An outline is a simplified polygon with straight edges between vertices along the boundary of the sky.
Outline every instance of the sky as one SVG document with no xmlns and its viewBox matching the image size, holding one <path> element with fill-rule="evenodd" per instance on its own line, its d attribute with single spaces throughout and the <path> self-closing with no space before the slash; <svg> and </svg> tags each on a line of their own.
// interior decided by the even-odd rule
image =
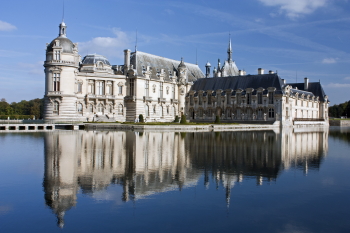
<svg viewBox="0 0 350 233">
<path fill-rule="evenodd" d="M 350 100 L 350 44 L 350 6 L 348 0 L 228 0 L 205 1 L 203 0 L 179 1 L 155 0 L 151 1 L 131 0 L 126 1 L 118 0 L 65 0 L 63 5 L 63 0 L 13 0 L 1 2 L 0 13 L 0 98 L 4 98 L 9 102 L 42 98 L 44 94 L 45 77 L 43 64 L 45 59 L 45 46 L 58 36 L 58 26 L 63 20 L 67 25 L 67 37 L 74 43 L 78 43 L 79 53 L 83 57 L 88 54 L 95 53 L 103 55 L 114 65 L 123 65 L 123 49 L 129 49 L 134 51 L 137 31 L 137 50 L 177 60 L 183 58 L 185 62 L 197 63 L 204 73 L 207 60 L 212 64 L 211 71 L 216 66 L 219 58 L 222 63 L 227 57 L 229 34 L 232 41 L 233 57 L 239 69 L 244 70 L 249 74 L 257 74 L 257 68 L 277 71 L 280 77 L 291 83 L 303 81 L 306 76 L 313 82 L 321 82 L 330 100 L 330 105 L 342 103 Z"/>
</svg>

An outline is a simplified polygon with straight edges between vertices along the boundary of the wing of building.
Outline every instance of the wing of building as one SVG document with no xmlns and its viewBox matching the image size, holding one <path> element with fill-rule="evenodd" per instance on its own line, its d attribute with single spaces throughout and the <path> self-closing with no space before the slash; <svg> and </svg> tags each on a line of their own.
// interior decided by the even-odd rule
<svg viewBox="0 0 350 233">
<path fill-rule="evenodd" d="M 82 59 L 78 52 L 78 46 L 68 39 L 66 33 L 67 26 L 63 21 L 59 26 L 59 36 L 47 45 L 45 66 L 45 119 L 55 121 L 134 121 L 141 113 L 149 121 L 173 121 L 175 116 L 184 114 L 185 104 L 185 95 L 189 90 L 193 82 L 205 76 L 197 65 L 170 59 L 138 51 L 131 53 L 130 49 L 124 51 L 124 65 L 111 65 L 107 58 L 102 55 L 92 54 L 87 55 Z"/>
<path fill-rule="evenodd" d="M 174 120 L 176 116 L 187 115 L 191 121 L 213 121 L 217 115 L 224 121 L 231 122 L 236 121 L 248 123 L 275 123 L 281 125 L 294 125 L 301 121 L 305 124 L 328 124 L 328 98 L 325 94 L 319 82 L 310 82 L 306 77 L 303 83 L 294 83 L 288 84 L 271 70 L 267 75 L 260 67 L 257 75 L 246 75 L 245 70 L 239 70 L 235 62 L 232 58 L 232 46 L 230 38 L 227 51 L 227 58 L 222 66 L 219 58 L 217 67 L 214 67 L 212 78 L 210 70 L 211 66 L 209 62 L 205 65 L 206 71 L 205 76 L 198 65 L 162 57 L 138 51 L 124 50 L 124 65 L 111 65 L 107 58 L 102 55 L 92 54 L 87 55 L 82 59 L 78 52 L 78 45 L 67 38 L 67 26 L 63 21 L 59 26 L 59 36 L 47 45 L 45 66 L 45 119 L 55 121 L 107 121 L 114 122 L 135 121 L 141 113 L 147 121 L 158 121 L 169 122 Z"/>
</svg>

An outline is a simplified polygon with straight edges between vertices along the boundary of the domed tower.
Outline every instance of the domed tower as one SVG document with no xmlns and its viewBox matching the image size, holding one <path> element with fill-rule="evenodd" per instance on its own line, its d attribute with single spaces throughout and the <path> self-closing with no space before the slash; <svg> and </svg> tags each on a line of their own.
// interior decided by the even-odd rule
<svg viewBox="0 0 350 233">
<path fill-rule="evenodd" d="M 187 74 L 187 67 L 184 62 L 182 57 L 181 60 L 181 61 L 178 67 L 178 89 L 179 113 L 180 115 L 184 114 L 185 110 L 185 95 L 187 92 L 187 85 L 188 81 Z"/>
<path fill-rule="evenodd" d="M 47 44 L 46 53 L 46 61 L 44 62 L 45 72 L 45 93 L 44 97 L 45 101 L 45 109 L 44 116 L 45 120 L 55 120 L 53 121 L 61 120 L 82 120 L 77 113 L 75 87 L 75 77 L 78 70 L 80 59 L 78 52 L 77 44 L 71 43 L 73 42 L 66 37 L 66 25 L 63 21 L 59 26 L 59 36 L 53 40 L 50 44 Z"/>
<path fill-rule="evenodd" d="M 209 78 L 210 74 L 210 70 L 211 64 L 208 62 L 210 61 L 208 61 L 205 66 L 206 70 L 206 78 Z"/>
</svg>

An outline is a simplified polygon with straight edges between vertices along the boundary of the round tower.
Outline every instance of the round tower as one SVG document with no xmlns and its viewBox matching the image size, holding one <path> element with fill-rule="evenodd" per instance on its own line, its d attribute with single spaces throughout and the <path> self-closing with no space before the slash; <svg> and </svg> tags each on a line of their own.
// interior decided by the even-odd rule
<svg viewBox="0 0 350 233">
<path fill-rule="evenodd" d="M 73 42 L 66 37 L 66 25 L 63 21 L 59 26 L 59 36 L 50 42 L 52 43 L 47 44 L 46 51 L 46 59 L 44 63 L 45 71 L 45 93 L 44 97 L 45 103 L 45 107 L 44 116 L 45 120 L 62 121 L 68 120 L 71 121 L 73 120 L 80 121 L 82 117 L 77 114 L 75 87 L 75 77 L 78 70 L 80 58 L 78 53 L 77 44 L 71 43 Z"/>
<path fill-rule="evenodd" d="M 181 58 L 181 61 L 178 67 L 178 88 L 179 114 L 180 116 L 184 114 L 185 110 L 185 95 L 187 92 L 187 85 L 188 81 L 187 76 L 187 68 L 183 60 L 183 58 Z"/>
</svg>

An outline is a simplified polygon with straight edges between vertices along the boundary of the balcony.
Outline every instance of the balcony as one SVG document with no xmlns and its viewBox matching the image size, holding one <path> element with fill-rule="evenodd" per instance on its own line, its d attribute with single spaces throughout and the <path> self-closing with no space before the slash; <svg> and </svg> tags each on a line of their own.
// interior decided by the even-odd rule
<svg viewBox="0 0 350 233">
<path fill-rule="evenodd" d="M 77 63 L 73 61 L 57 60 L 51 60 L 49 61 L 45 61 L 45 63 L 43 64 L 48 65 L 70 65 L 75 66 L 79 65 Z"/>
<path fill-rule="evenodd" d="M 116 96 L 114 95 L 101 95 L 89 94 L 86 96 L 90 99 L 116 99 Z"/>
<path fill-rule="evenodd" d="M 158 102 L 161 103 L 166 103 L 166 98 L 158 98 Z"/>
<path fill-rule="evenodd" d="M 152 102 L 152 98 L 148 96 L 143 96 L 143 101 L 146 102 Z"/>
<path fill-rule="evenodd" d="M 46 95 L 51 96 L 58 96 L 63 94 L 63 92 L 61 91 L 48 91 L 48 94 Z"/>
</svg>

